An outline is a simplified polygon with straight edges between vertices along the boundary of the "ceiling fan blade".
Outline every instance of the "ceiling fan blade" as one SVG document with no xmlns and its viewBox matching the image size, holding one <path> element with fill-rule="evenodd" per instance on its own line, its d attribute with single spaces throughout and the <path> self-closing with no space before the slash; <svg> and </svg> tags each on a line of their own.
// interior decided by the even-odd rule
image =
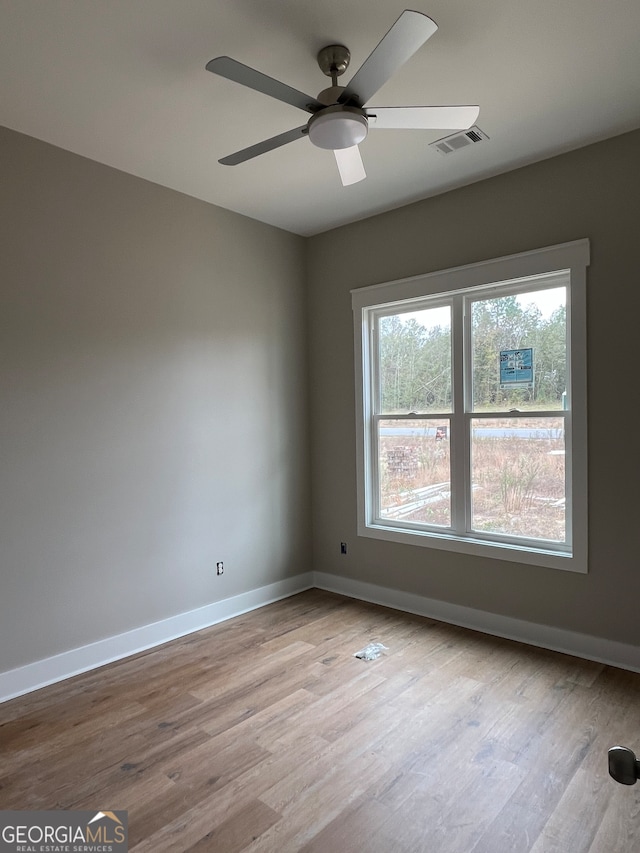
<svg viewBox="0 0 640 853">
<path fill-rule="evenodd" d="M 343 186 L 347 186 L 358 182 L 366 178 L 364 167 L 358 146 L 356 145 L 351 147 L 334 150 L 335 157 Z"/>
<path fill-rule="evenodd" d="M 307 125 L 302 126 L 288 131 L 244 149 L 221 159 L 218 162 L 224 165 L 237 165 L 265 153 L 280 147 L 308 134 Z"/>
<path fill-rule="evenodd" d="M 221 56 L 211 60 L 206 64 L 206 69 L 211 72 L 301 109 L 311 113 L 323 108 L 323 104 L 312 97 L 226 56 Z"/>
<path fill-rule="evenodd" d="M 436 23 L 426 15 L 412 10 L 405 10 L 356 73 L 342 94 L 340 100 L 343 104 L 352 101 L 362 107 L 382 86 L 438 29 Z"/>
<path fill-rule="evenodd" d="M 460 130 L 467 129 L 475 123 L 479 114 L 479 106 L 422 106 L 420 107 L 384 107 L 378 108 L 372 107 L 367 109 L 369 128 L 398 129 L 445 129 Z"/>
</svg>

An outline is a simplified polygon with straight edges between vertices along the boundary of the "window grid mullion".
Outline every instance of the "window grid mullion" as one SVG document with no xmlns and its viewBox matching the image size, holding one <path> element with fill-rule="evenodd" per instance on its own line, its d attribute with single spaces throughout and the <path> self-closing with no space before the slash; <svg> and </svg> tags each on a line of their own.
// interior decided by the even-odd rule
<svg viewBox="0 0 640 853">
<path fill-rule="evenodd" d="M 465 427 L 465 351 L 464 314 L 464 300 L 462 295 L 456 295 L 452 301 L 452 360 L 453 412 L 451 418 L 451 505 L 452 527 L 455 532 L 462 533 L 467 530 L 468 508 L 467 494 L 469 477 L 468 471 L 469 467 L 468 460 L 469 442 Z"/>
</svg>

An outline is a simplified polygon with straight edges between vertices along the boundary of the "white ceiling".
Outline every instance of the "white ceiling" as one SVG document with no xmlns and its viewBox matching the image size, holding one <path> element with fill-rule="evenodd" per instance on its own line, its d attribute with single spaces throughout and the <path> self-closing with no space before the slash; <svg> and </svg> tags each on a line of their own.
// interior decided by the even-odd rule
<svg viewBox="0 0 640 853">
<path fill-rule="evenodd" d="M 433 17 L 440 29 L 373 99 L 374 105 L 479 104 L 478 125 L 491 140 L 443 157 L 427 144 L 450 132 L 373 130 L 360 147 L 368 178 L 350 187 L 341 187 L 332 152 L 314 148 L 306 137 L 234 168 L 218 164 L 217 159 L 306 122 L 308 114 L 205 71 L 207 60 L 226 54 L 313 96 L 330 84 L 316 65 L 317 50 L 329 43 L 345 43 L 352 52 L 352 65 L 341 82 L 348 81 L 404 9 L 406 0 L 169 0 L 0 0 L 0 124 L 149 180 L 299 234 L 309 235 L 605 138 L 640 127 L 640 2 L 636 0 L 420 0 L 410 6 Z"/>
</svg>

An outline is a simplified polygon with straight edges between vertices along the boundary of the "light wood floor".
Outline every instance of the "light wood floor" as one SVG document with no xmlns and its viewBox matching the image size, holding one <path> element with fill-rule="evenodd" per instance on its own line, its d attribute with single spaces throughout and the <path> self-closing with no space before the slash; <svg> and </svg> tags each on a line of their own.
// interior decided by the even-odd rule
<svg viewBox="0 0 640 853">
<path fill-rule="evenodd" d="M 0 809 L 127 809 L 131 851 L 172 851 L 258 851 L 320 853 L 527 853 L 629 853 L 640 850 L 640 786 L 620 786 L 607 775 L 607 748 L 618 743 L 640 750 L 640 675 L 509 642 L 314 590 L 272 605 L 140 655 L 0 705 Z M 374 640 L 390 647 L 378 661 L 356 660 L 353 653 Z"/>
</svg>

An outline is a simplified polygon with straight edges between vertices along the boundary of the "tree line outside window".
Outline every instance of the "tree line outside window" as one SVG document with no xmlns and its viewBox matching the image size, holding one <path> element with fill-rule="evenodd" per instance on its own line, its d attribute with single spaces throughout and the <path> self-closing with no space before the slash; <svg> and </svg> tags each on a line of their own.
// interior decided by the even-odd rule
<svg viewBox="0 0 640 853">
<path fill-rule="evenodd" d="M 566 307 L 561 303 L 546 318 L 536 304 L 524 304 L 514 295 L 490 299 L 483 299 L 472 303 L 473 379 L 474 410 L 507 410 L 512 408 L 561 409 L 567 383 L 566 368 Z M 380 369 L 381 411 L 387 413 L 432 412 L 449 412 L 452 404 L 451 331 L 450 321 L 427 325 L 417 319 L 421 313 L 428 324 L 430 309 L 404 318 L 401 313 L 380 318 Z M 534 388 L 501 389 L 499 378 L 499 351 L 532 346 L 534 353 Z"/>
</svg>

